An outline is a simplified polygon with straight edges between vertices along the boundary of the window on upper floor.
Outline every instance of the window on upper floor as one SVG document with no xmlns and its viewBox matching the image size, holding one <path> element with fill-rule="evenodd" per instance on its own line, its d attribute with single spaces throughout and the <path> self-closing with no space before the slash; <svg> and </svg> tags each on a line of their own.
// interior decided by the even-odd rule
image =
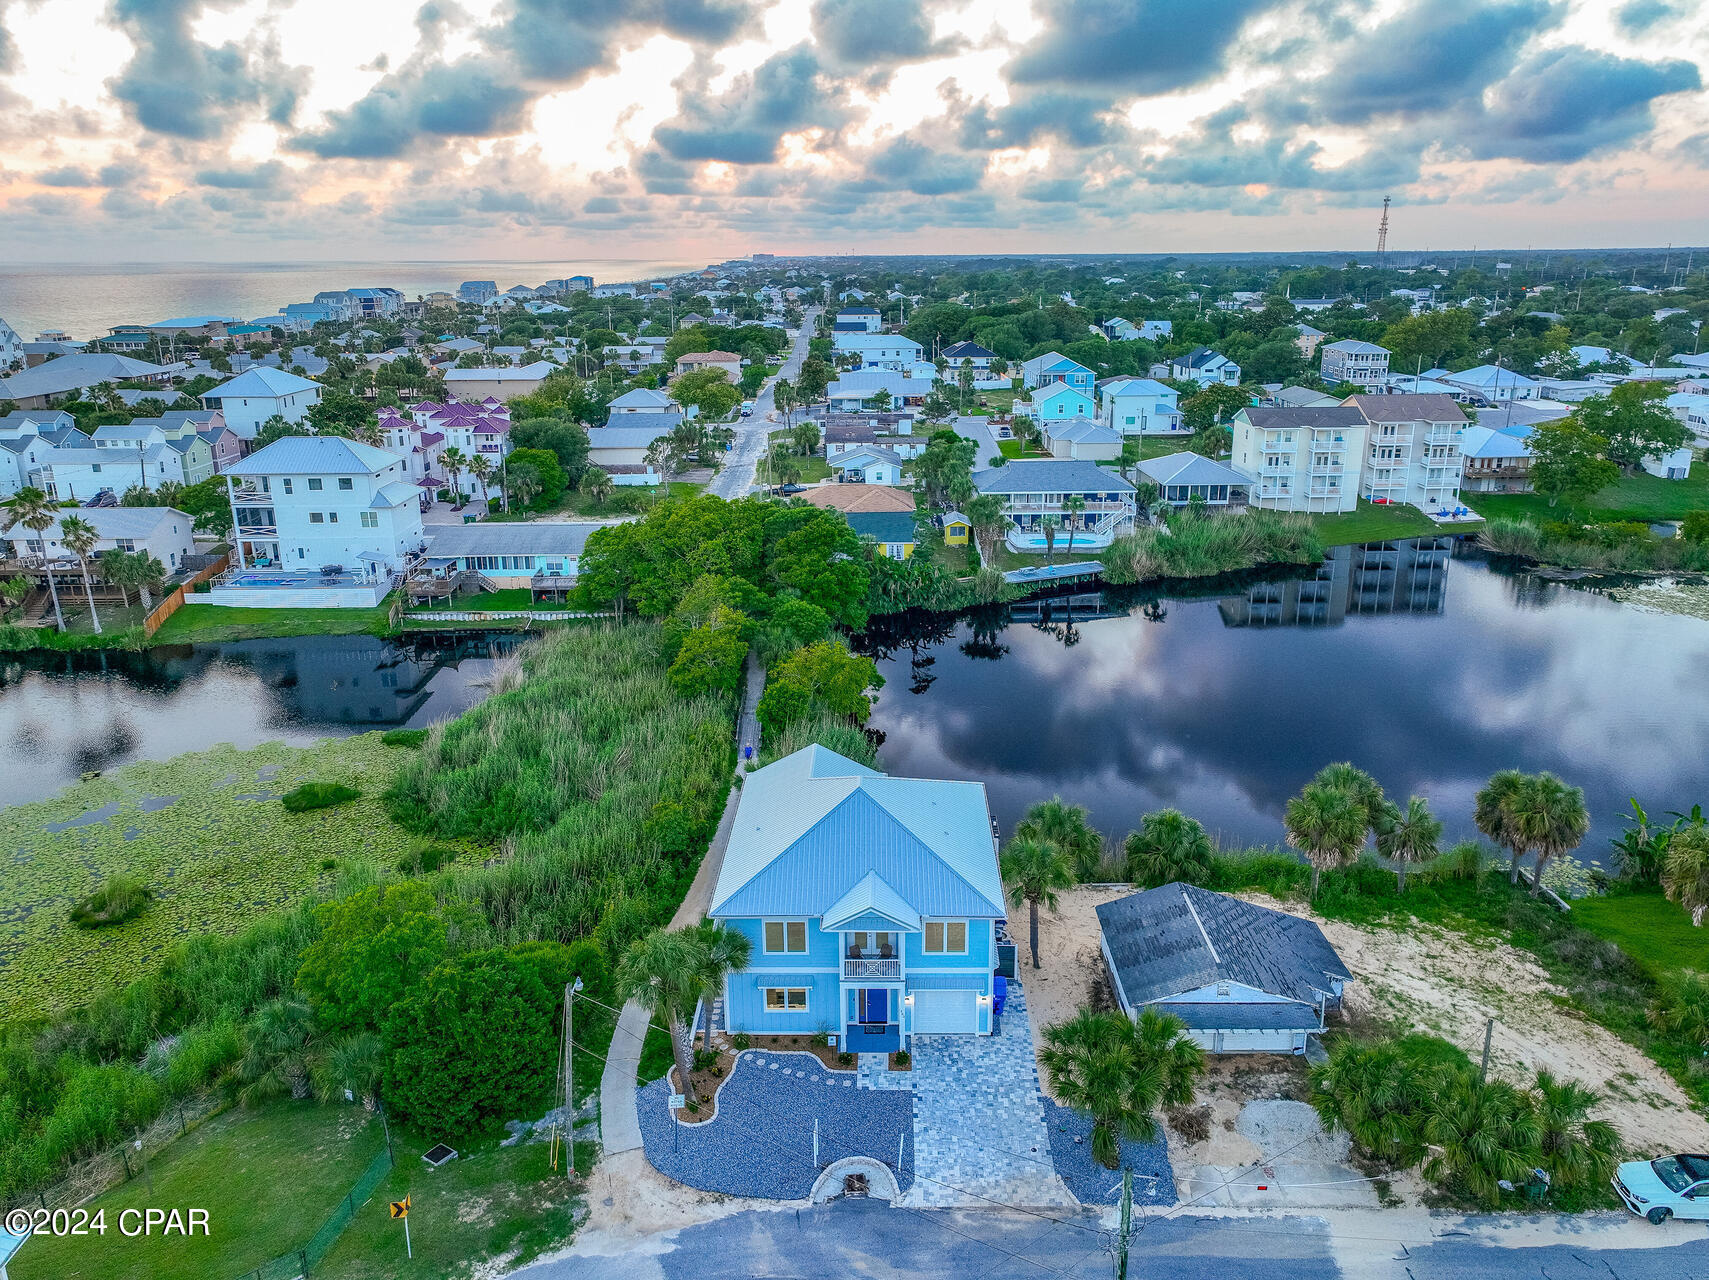
<svg viewBox="0 0 1709 1280">
<path fill-rule="evenodd" d="M 322 478 L 314 477 L 307 480 L 307 487 L 309 491 L 320 491 L 324 488 Z"/>
<path fill-rule="evenodd" d="M 293 482 L 291 478 L 285 478 L 282 480 L 283 488 L 283 492 L 288 495 L 293 494 Z"/>
<path fill-rule="evenodd" d="M 360 521 L 363 528 L 377 528 L 378 524 L 378 513 L 374 511 L 364 511 L 360 513 Z"/>
<path fill-rule="evenodd" d="M 804 954 L 807 950 L 807 922 L 803 920 L 769 920 L 764 923 L 764 949 L 767 954 Z"/>
<path fill-rule="evenodd" d="M 308 517 L 310 523 L 319 524 L 324 523 L 324 517 L 323 513 L 317 512 L 311 512 Z"/>
<path fill-rule="evenodd" d="M 967 954 L 968 925 L 965 920 L 926 921 L 923 927 L 923 951 L 928 954 Z"/>
<path fill-rule="evenodd" d="M 340 491 L 353 491 L 353 478 L 347 477 L 340 477 L 337 482 L 337 486 Z"/>
</svg>

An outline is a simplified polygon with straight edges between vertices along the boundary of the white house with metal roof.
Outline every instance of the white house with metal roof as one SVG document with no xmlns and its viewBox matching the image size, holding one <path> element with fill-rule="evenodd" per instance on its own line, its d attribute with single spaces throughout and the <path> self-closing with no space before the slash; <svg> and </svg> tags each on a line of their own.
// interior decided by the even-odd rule
<svg viewBox="0 0 1709 1280">
<path fill-rule="evenodd" d="M 61 512 L 59 518 L 40 532 L 18 524 L 0 536 L 14 559 L 40 557 L 75 570 L 77 560 L 63 545 L 61 520 L 76 516 L 92 526 L 98 537 L 93 556 L 106 551 L 146 552 L 158 559 L 170 573 L 178 571 L 187 556 L 194 555 L 193 517 L 170 507 L 85 507 Z"/>
<path fill-rule="evenodd" d="M 291 423 L 303 421 L 312 406 L 321 400 L 323 388 L 320 384 L 287 371 L 266 366 L 256 366 L 202 395 L 203 407 L 222 410 L 226 425 L 242 439 L 253 440 L 267 421 L 276 415 Z"/>
<path fill-rule="evenodd" d="M 1187 884 L 1175 882 L 1097 906 L 1101 949 L 1118 1004 L 1132 1018 L 1148 1007 L 1181 1019 L 1191 1039 L 1211 1053 L 1268 1052 L 1303 1054 L 1309 1037 L 1323 1030 L 1325 1012 L 1339 1006 L 1350 971 L 1314 922 Z"/>
<path fill-rule="evenodd" d="M 1125 376 L 1118 376 L 1099 382 L 1098 387 L 1100 421 L 1123 435 L 1191 435 L 1191 430 L 1184 422 L 1179 407 L 1179 392 L 1154 379 Z"/>
<path fill-rule="evenodd" d="M 836 1046 L 852 1052 L 894 1051 L 908 1046 L 914 1034 L 990 1034 L 997 922 L 1006 916 L 991 817 L 982 783 L 890 777 L 814 744 L 746 776 L 708 915 L 749 937 L 753 947 L 747 968 L 726 977 L 723 993 L 726 1027 L 731 1033 L 808 1035 L 826 1030 Z"/>
<path fill-rule="evenodd" d="M 1331 384 L 1348 383 L 1368 390 L 1383 385 L 1389 374 L 1390 351 L 1376 344 L 1352 339 L 1345 339 L 1321 346 L 1321 376 L 1324 382 Z"/>
<path fill-rule="evenodd" d="M 409 477 L 407 459 L 384 450 L 338 436 L 285 436 L 225 470 L 234 520 L 233 569 L 214 583 L 209 603 L 260 607 L 360 607 L 377 605 L 424 543 L 419 490 Z"/>
</svg>

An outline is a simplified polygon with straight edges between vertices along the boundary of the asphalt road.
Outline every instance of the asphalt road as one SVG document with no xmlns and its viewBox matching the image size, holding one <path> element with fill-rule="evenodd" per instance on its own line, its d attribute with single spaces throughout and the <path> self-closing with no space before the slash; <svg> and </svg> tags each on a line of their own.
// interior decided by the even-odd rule
<svg viewBox="0 0 1709 1280">
<path fill-rule="evenodd" d="M 1128 1274 L 1136 1280 L 1334 1280 L 1701 1280 L 1709 1280 L 1709 1243 L 1700 1224 L 1670 1224 L 1670 1235 L 1652 1235 L 1612 1214 L 1576 1219 L 1491 1218 L 1462 1225 L 1460 1219 L 1374 1212 L 1352 1219 L 1305 1216 L 1221 1218 L 1192 1215 L 1136 1221 Z M 516 1280 L 820 1280 L 824 1277 L 907 1277 L 911 1280 L 1106 1280 L 1113 1275 L 1112 1237 L 1092 1215 L 1056 1219 L 1015 1212 L 895 1210 L 878 1201 L 845 1201 L 817 1208 L 750 1211 L 634 1243 L 619 1252 L 590 1252 L 517 1271 Z"/>
<path fill-rule="evenodd" d="M 744 496 L 753 486 L 758 465 L 766 454 L 769 435 L 779 424 L 769 421 L 767 415 L 775 410 L 774 385 L 778 377 L 794 379 L 798 374 L 816 325 L 819 309 L 805 311 L 802 326 L 787 358 L 755 397 L 755 406 L 751 418 L 737 420 L 732 446 L 719 473 L 709 483 L 706 491 L 729 501 Z"/>
</svg>

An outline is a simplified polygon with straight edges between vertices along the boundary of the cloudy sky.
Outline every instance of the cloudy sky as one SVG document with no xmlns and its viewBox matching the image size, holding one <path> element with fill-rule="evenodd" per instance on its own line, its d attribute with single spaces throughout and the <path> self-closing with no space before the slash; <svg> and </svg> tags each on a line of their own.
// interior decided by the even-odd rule
<svg viewBox="0 0 1709 1280">
<path fill-rule="evenodd" d="M 1382 195 L 1395 198 L 1391 248 L 1702 244 L 1709 207 L 1709 0 L 629 0 L 0 0 L 0 260 L 626 256 L 714 259 L 759 249 L 838 252 L 1129 251 L 1370 247 Z"/>
</svg>

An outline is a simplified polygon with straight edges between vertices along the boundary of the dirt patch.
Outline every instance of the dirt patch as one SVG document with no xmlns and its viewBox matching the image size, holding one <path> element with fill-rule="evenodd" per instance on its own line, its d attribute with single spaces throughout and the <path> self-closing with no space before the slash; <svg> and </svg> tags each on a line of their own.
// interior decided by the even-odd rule
<svg viewBox="0 0 1709 1280">
<path fill-rule="evenodd" d="M 1613 1122 L 1634 1154 L 1709 1148 L 1709 1120 L 1695 1110 L 1682 1088 L 1647 1056 L 1570 1007 L 1566 994 L 1529 955 L 1496 939 L 1478 939 L 1413 920 L 1405 929 L 1365 927 L 1324 920 L 1290 903 L 1286 909 L 1316 921 L 1355 975 L 1346 995 L 1347 1013 L 1356 1026 L 1370 1019 L 1442 1036 L 1476 1058 L 1481 1055 L 1486 1019 L 1496 1018 L 1491 1057 L 1491 1075 L 1526 1084 L 1538 1068 L 1587 1085 L 1603 1095 L 1602 1116 Z M 1263 906 L 1282 906 L 1262 895 L 1240 895 Z"/>
<path fill-rule="evenodd" d="M 1057 911 L 1040 910 L 1040 969 L 1034 971 L 1028 939 L 1028 924 L 1024 911 L 1010 922 L 1017 941 L 1016 976 L 1024 987 L 1028 1013 L 1035 1032 L 1035 1043 L 1042 1042 L 1042 1030 L 1069 1020 L 1084 1006 L 1103 1007 L 1109 1004 L 1107 978 L 1101 953 L 1095 909 L 1100 905 L 1130 895 L 1132 889 L 1073 888 L 1060 895 Z"/>
<path fill-rule="evenodd" d="M 691 1071 L 690 1079 L 697 1102 L 674 1111 L 675 1119 L 685 1124 L 697 1124 L 709 1121 L 715 1117 L 714 1099 L 717 1090 L 729 1077 L 734 1067 L 735 1054 L 721 1050 L 715 1050 L 711 1061 Z M 679 1072 L 674 1065 L 669 1071 L 670 1086 L 674 1092 L 682 1092 Z"/>
</svg>

